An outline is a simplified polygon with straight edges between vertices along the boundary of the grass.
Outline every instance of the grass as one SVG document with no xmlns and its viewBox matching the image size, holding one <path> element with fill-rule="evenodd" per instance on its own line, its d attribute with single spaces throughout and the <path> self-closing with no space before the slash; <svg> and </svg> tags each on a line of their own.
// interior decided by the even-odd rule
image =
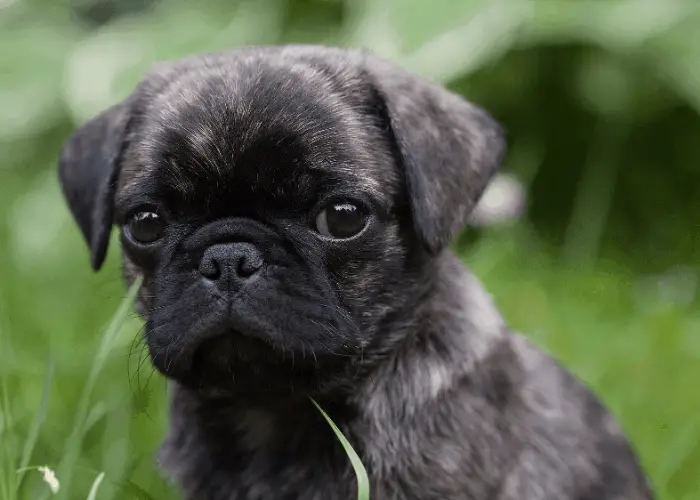
<svg viewBox="0 0 700 500">
<path fill-rule="evenodd" d="M 312 402 L 316 407 L 330 426 L 343 447 L 351 463 L 357 479 L 358 491 L 358 500 L 370 500 L 370 485 L 368 475 L 361 459 L 351 444 L 334 422 L 314 399 Z"/>
<path fill-rule="evenodd" d="M 95 354 L 86 382 L 83 388 L 75 416 L 72 430 L 66 440 L 62 456 L 58 469 L 59 474 L 64 487 L 59 495 L 60 500 L 68 498 L 72 478 L 79 455 L 83 438 L 94 422 L 100 418 L 103 411 L 101 405 L 97 404 L 90 410 L 92 396 L 98 377 L 102 371 L 106 360 L 127 314 L 133 304 L 133 300 L 141 284 L 141 280 L 139 278 L 132 286 L 126 298 L 122 302 L 110 323 Z M 93 483 L 92 489 L 96 489 Z"/>
<path fill-rule="evenodd" d="M 6 457 L 5 465 L 9 467 L 5 480 L 8 488 L 3 490 L 3 500 L 18 498 L 26 473 L 33 470 L 43 473 L 46 486 L 37 498 L 46 499 L 52 494 L 59 499 L 71 498 L 71 483 L 76 467 L 85 434 L 99 418 L 103 416 L 103 407 L 98 403 L 90 410 L 92 396 L 97 380 L 101 373 L 115 339 L 133 303 L 134 298 L 141 284 L 140 278 L 134 284 L 114 315 L 107 328 L 91 365 L 74 418 L 72 431 L 66 439 L 57 468 L 57 475 L 49 466 L 29 465 L 41 428 L 46 416 L 46 409 L 53 372 L 53 362 L 48 362 L 40 406 L 34 414 L 24 445 L 20 463 L 16 471 L 12 471 L 12 457 Z M 9 393 L 6 381 L 2 379 L 3 399 L 2 410 L 4 426 L 2 435 L 7 438 L 14 429 L 11 405 L 7 397 Z M 100 472 L 93 483 L 87 496 L 88 500 L 95 499 L 99 488 L 105 476 L 105 472 Z M 13 436 L 20 439 L 22 436 Z M 53 484 L 58 485 L 52 489 Z"/>
</svg>

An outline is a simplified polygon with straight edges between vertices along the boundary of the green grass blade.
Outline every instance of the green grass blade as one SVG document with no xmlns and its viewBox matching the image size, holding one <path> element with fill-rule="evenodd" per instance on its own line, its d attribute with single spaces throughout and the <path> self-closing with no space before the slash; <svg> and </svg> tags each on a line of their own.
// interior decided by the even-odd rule
<svg viewBox="0 0 700 500">
<path fill-rule="evenodd" d="M 370 500 L 370 490 L 368 474 L 360 458 L 350 443 L 337 426 L 315 400 L 311 399 L 312 402 L 323 416 L 331 427 L 344 449 L 350 460 L 356 474 L 358 487 L 358 500 Z"/>
<path fill-rule="evenodd" d="M 16 497 L 13 486 L 16 480 L 11 470 L 14 458 L 13 451 L 5 442 L 6 438 L 3 440 L 3 444 L 0 455 L 0 500 L 12 500 Z M 4 437 L 1 434 L 0 437 Z"/>
<path fill-rule="evenodd" d="M 0 500 L 13 500 L 15 497 L 14 492 L 16 489 L 16 478 L 13 472 L 14 465 L 16 458 L 14 443 L 15 440 L 12 410 L 9 399 L 9 391 L 6 378 L 0 372 L 0 482 Z"/>
<path fill-rule="evenodd" d="M 58 475 L 62 483 L 62 487 L 59 493 L 58 500 L 67 500 L 69 495 L 73 472 L 80 453 L 85 424 L 89 416 L 88 414 L 91 396 L 98 377 L 104 366 L 110 351 L 119 332 L 129 312 L 142 281 L 139 277 L 130 288 L 127 296 L 121 303 L 118 309 L 112 318 L 105 332 L 95 357 L 80 399 L 72 431 L 66 442 L 64 454 L 59 466 Z"/>
<path fill-rule="evenodd" d="M 106 415 L 107 409 L 102 402 L 98 402 L 93 408 L 85 419 L 81 435 L 81 437 L 87 434 L 90 430 L 94 426 Z"/>
<path fill-rule="evenodd" d="M 16 484 L 16 492 L 18 492 L 30 461 L 38 438 L 40 429 L 45 419 L 54 367 L 53 360 L 49 357 L 46 370 L 40 405 L 34 416 L 25 442 L 19 467 L 18 477 Z"/>
<path fill-rule="evenodd" d="M 97 492 L 104 478 L 104 472 L 101 472 L 96 478 L 92 485 L 86 500 L 95 500 L 96 498 Z"/>
</svg>

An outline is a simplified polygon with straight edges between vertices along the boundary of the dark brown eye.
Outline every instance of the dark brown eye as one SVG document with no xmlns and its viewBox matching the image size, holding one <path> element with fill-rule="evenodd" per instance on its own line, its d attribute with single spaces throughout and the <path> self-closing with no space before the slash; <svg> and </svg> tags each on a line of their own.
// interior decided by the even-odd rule
<svg viewBox="0 0 700 500">
<path fill-rule="evenodd" d="M 162 237 L 165 229 L 165 224 L 163 220 L 157 213 L 153 212 L 144 211 L 139 212 L 132 216 L 128 223 L 128 232 L 132 239 L 138 243 L 143 244 L 150 244 L 155 242 Z"/>
<path fill-rule="evenodd" d="M 363 230 L 366 224 L 366 215 L 362 208 L 350 202 L 341 202 L 332 204 L 324 208 L 318 215 L 316 219 L 316 228 L 319 233 L 325 236 L 337 239 L 342 239 L 349 238 L 357 234 Z"/>
</svg>

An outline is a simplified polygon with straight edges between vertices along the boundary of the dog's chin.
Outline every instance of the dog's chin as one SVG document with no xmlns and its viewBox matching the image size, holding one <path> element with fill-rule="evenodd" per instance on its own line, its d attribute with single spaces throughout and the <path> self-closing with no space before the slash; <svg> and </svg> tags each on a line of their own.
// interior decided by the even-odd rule
<svg viewBox="0 0 700 500">
<path fill-rule="evenodd" d="M 201 342 L 190 356 L 179 356 L 173 352 L 173 359 L 179 359 L 168 364 L 154 360 L 155 365 L 166 377 L 201 393 L 245 395 L 256 399 L 284 395 L 311 396 L 329 392 L 343 381 L 349 359 L 325 355 L 310 348 L 285 348 L 257 337 L 234 331 L 227 331 L 215 335 Z"/>
<path fill-rule="evenodd" d="M 249 363 L 253 365 L 260 364 L 275 363 L 279 354 L 275 346 L 261 339 L 235 331 L 226 331 L 204 341 L 195 349 L 192 361 L 193 368 L 200 371 L 211 365 L 224 367 L 236 362 L 243 363 Z"/>
</svg>

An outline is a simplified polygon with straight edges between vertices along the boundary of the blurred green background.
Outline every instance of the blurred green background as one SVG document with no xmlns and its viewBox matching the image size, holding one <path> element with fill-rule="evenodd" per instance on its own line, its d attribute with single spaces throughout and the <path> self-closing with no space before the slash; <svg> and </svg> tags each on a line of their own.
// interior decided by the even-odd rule
<svg viewBox="0 0 700 500">
<path fill-rule="evenodd" d="M 159 477 L 153 457 L 163 433 L 165 384 L 150 368 L 139 342 L 141 323 L 132 313 L 111 338 L 105 327 L 126 294 L 120 280 L 118 248 L 112 244 L 106 269 L 96 276 L 89 270 L 87 249 L 63 202 L 56 179 L 57 151 L 76 126 L 126 95 L 153 61 L 244 45 L 295 42 L 367 47 L 455 90 L 490 110 L 508 129 L 510 150 L 504 170 L 516 173 L 528 190 L 527 212 L 517 222 L 464 233 L 455 247 L 489 288 L 510 323 L 550 351 L 601 395 L 633 440 L 662 500 L 700 499 L 700 300 L 697 293 L 700 258 L 700 1 L 696 0 L 307 0 L 201 1 L 87 0 L 0 0 L 0 500 L 48 498 L 50 493 L 37 471 L 16 472 L 24 466 L 48 465 L 58 468 L 61 498 L 84 498 L 99 471 L 106 475 L 96 498 L 173 498 L 174 494 Z M 104 353 L 104 366 L 95 365 L 97 352 Z"/>
</svg>

